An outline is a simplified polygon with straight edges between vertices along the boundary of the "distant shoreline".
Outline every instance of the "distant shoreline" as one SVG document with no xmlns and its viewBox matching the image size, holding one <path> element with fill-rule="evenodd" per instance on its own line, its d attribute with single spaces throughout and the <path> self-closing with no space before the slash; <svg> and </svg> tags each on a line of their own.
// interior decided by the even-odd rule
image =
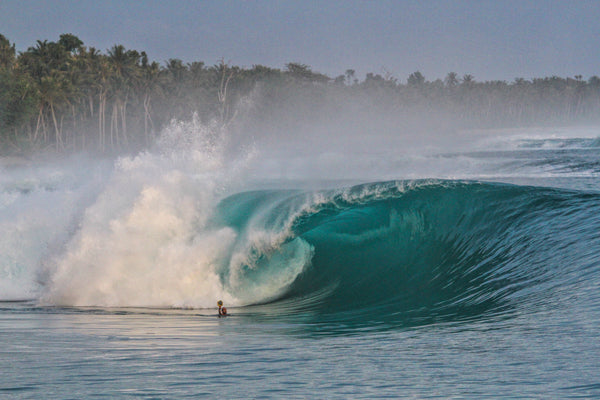
<svg viewBox="0 0 600 400">
<path fill-rule="evenodd" d="M 600 124 L 600 77 L 575 75 L 571 77 L 517 78 L 513 81 L 478 81 L 470 73 L 462 76 L 450 71 L 446 77 L 429 80 L 419 71 L 412 72 L 404 81 L 389 74 L 368 73 L 361 80 L 352 68 L 333 78 L 313 70 L 308 65 L 297 62 L 286 63 L 284 70 L 256 64 L 250 68 L 230 65 L 223 60 L 212 66 L 200 61 L 186 63 L 178 59 L 170 59 L 162 65 L 149 59 L 146 53 L 115 45 L 104 53 L 86 45 L 74 34 L 61 34 L 58 41 L 40 41 L 17 55 L 15 45 L 0 34 L 0 110 L 0 152 L 11 154 L 47 149 L 63 154 L 85 151 L 96 154 L 114 155 L 148 149 L 172 121 L 188 121 L 194 118 L 216 129 L 238 130 L 249 138 L 266 133 L 287 138 L 301 138 L 308 132 L 329 130 L 326 134 L 332 136 L 349 129 L 357 136 L 371 134 L 379 129 L 390 135 L 471 130 L 519 129 L 525 127 Z"/>
</svg>

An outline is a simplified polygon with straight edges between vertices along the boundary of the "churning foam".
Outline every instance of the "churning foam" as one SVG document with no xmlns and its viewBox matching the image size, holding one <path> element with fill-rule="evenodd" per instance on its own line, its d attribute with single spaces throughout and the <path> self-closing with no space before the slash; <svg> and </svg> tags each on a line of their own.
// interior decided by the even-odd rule
<svg viewBox="0 0 600 400">
<path fill-rule="evenodd" d="M 250 158 L 251 152 L 242 157 L 225 157 L 227 142 L 223 128 L 203 126 L 195 117 L 191 122 L 174 122 L 168 127 L 154 149 L 130 158 L 121 158 L 116 162 L 112 176 L 94 204 L 86 209 L 77 232 L 65 247 L 64 253 L 57 257 L 44 301 L 51 304 L 84 306 L 89 305 L 110 306 L 195 307 L 213 307 L 217 298 L 236 305 L 240 301 L 227 291 L 220 268 L 226 263 L 237 235 L 231 228 L 211 226 L 210 220 L 216 203 L 235 183 L 244 169 L 242 164 Z"/>
<path fill-rule="evenodd" d="M 97 160 L 83 163 L 76 156 L 65 160 L 55 160 L 50 163 L 40 160 L 35 161 L 19 160 L 18 164 L 0 165 L 0 300 L 11 300 L 34 299 L 38 297 L 44 277 L 44 269 L 47 259 L 60 250 L 73 232 L 82 212 L 97 194 L 98 187 L 102 187 L 107 168 L 106 164 Z M 78 164 L 80 168 L 71 168 L 72 164 Z"/>
</svg>

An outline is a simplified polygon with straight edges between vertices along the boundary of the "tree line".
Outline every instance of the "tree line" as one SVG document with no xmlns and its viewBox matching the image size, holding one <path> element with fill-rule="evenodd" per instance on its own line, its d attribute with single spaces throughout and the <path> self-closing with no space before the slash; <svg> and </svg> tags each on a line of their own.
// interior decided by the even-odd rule
<svg viewBox="0 0 600 400">
<path fill-rule="evenodd" d="M 554 76 L 527 80 L 519 77 L 512 81 L 476 81 L 473 76 L 449 72 L 445 78 L 429 81 L 417 70 L 403 82 L 389 74 L 368 73 L 361 81 L 351 69 L 334 78 L 313 71 L 308 65 L 291 62 L 283 70 L 260 65 L 244 68 L 230 65 L 223 60 L 213 65 L 197 62 L 186 63 L 172 58 L 162 65 L 148 59 L 146 52 L 127 49 L 122 45 L 115 45 L 104 53 L 92 47 L 88 47 L 74 34 L 62 34 L 56 42 L 44 40 L 19 53 L 6 37 L 0 34 L 0 148 L 3 153 L 50 147 L 59 151 L 79 151 L 116 152 L 150 146 L 163 125 L 174 119 L 186 119 L 195 114 L 205 120 L 213 120 L 225 125 L 235 123 L 241 109 L 245 121 L 256 126 L 287 117 L 314 121 L 325 118 L 337 118 L 356 107 L 362 112 L 378 113 L 399 120 L 427 120 L 435 116 L 462 128 L 507 127 L 560 123 L 600 122 L 600 78 L 593 76 L 586 80 L 580 75 L 564 78 Z"/>
</svg>

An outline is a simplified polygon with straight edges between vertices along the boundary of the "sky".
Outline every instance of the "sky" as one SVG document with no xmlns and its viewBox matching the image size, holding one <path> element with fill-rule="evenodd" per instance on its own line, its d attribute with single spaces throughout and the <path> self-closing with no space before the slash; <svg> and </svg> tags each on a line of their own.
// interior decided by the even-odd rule
<svg viewBox="0 0 600 400">
<path fill-rule="evenodd" d="M 38 40 L 57 41 L 61 33 L 73 33 L 89 47 L 94 47 L 104 52 L 115 44 L 123 44 L 126 48 L 146 52 L 151 60 L 163 63 L 177 57 L 185 62 L 202 61 L 209 65 L 217 64 L 221 59 L 232 64 L 249 68 L 257 64 L 283 69 L 286 63 L 297 62 L 308 65 L 315 71 L 335 77 L 352 68 L 361 81 L 368 72 L 394 77 L 403 83 L 411 72 L 419 71 L 429 80 L 442 79 L 450 72 L 473 75 L 477 81 L 527 79 L 557 75 L 563 77 L 600 75 L 600 0 L 477 0 L 359 1 L 347 0 L 299 1 L 257 0 L 253 1 L 131 0 L 0 0 L 0 33 L 16 44 L 17 51 L 24 51 Z"/>
</svg>

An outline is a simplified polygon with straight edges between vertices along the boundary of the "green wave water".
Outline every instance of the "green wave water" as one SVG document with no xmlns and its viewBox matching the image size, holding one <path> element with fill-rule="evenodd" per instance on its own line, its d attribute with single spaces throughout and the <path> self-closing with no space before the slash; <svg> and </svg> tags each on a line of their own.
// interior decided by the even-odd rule
<svg viewBox="0 0 600 400">
<path fill-rule="evenodd" d="M 355 325 L 409 326 L 437 322 L 492 318 L 509 314 L 544 301 L 549 288 L 562 285 L 571 272 L 599 268 L 600 258 L 591 249 L 600 245 L 600 195 L 565 190 L 464 181 L 427 181 L 379 182 L 315 194 L 292 191 L 258 191 L 238 194 L 221 201 L 217 223 L 232 227 L 245 239 L 256 229 L 269 230 L 276 239 L 268 247 L 256 245 L 249 250 L 252 255 L 242 267 L 243 282 L 236 290 L 272 281 L 284 271 L 302 264 L 302 269 L 291 283 L 282 288 L 276 298 L 256 300 L 260 303 L 269 303 L 265 312 L 323 322 L 337 322 Z M 225 266 L 221 270 L 222 279 L 227 282 L 230 271 Z"/>
</svg>

